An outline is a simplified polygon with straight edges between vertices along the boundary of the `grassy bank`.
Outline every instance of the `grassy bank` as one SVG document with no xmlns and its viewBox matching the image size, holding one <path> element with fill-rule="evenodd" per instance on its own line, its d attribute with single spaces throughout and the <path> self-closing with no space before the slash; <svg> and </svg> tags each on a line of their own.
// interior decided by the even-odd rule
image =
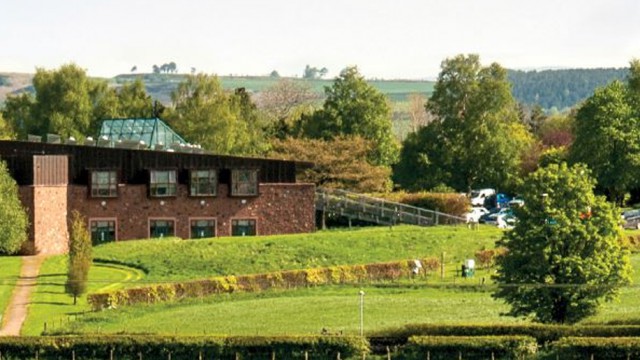
<svg viewBox="0 0 640 360">
<path fill-rule="evenodd" d="M 99 246 L 94 249 L 94 259 L 113 261 L 147 270 L 147 281 L 168 281 L 203 278 L 213 276 L 264 273 L 273 271 L 315 268 L 339 265 L 362 264 L 434 256 L 438 257 L 446 251 L 446 263 L 460 263 L 481 248 L 492 248 L 502 232 L 494 227 L 481 227 L 475 232 L 463 226 L 448 226 L 425 228 L 410 226 L 384 227 L 334 231 L 322 231 L 310 234 L 248 237 L 242 238 L 235 237 L 200 240 L 147 240 L 113 243 Z"/>
</svg>

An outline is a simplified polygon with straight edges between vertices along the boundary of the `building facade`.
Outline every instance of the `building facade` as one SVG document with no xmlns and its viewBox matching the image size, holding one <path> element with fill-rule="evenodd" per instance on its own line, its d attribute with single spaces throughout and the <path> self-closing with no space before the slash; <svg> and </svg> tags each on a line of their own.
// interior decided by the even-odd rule
<svg viewBox="0 0 640 360">
<path fill-rule="evenodd" d="M 30 221 L 29 243 L 24 252 L 54 254 L 67 252 L 71 214 L 76 210 L 85 218 L 94 243 L 149 238 L 177 237 L 191 239 L 225 236 L 267 235 L 311 232 L 315 230 L 314 184 L 296 183 L 296 171 L 311 164 L 292 161 L 214 155 L 208 154 L 144 150 L 96 146 L 12 141 L 0 141 L 0 158 L 6 162 L 12 175 L 19 185 L 20 197 L 28 213 Z"/>
</svg>

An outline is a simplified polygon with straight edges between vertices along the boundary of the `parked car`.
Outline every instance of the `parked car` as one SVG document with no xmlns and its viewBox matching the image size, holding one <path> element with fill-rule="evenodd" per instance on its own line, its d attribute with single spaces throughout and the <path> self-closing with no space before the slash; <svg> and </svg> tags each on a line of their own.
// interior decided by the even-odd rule
<svg viewBox="0 0 640 360">
<path fill-rule="evenodd" d="M 515 217 L 512 210 L 508 208 L 502 208 L 481 217 L 479 221 L 481 223 L 496 225 L 498 225 L 504 221 L 507 225 L 511 225 L 515 224 Z"/>
<path fill-rule="evenodd" d="M 473 206 L 484 206 L 485 204 L 485 200 L 489 197 L 495 194 L 495 190 L 493 189 L 487 188 L 485 189 L 473 190 L 470 195 L 470 199 L 472 207 Z"/>
<path fill-rule="evenodd" d="M 490 211 L 483 207 L 473 207 L 470 211 L 465 214 L 466 221 L 469 223 L 474 222 L 472 223 L 477 223 L 482 215 L 488 214 L 489 212 Z"/>
<path fill-rule="evenodd" d="M 484 206 L 488 208 L 504 208 L 509 206 L 509 202 L 511 201 L 511 198 L 507 195 L 503 193 L 496 193 L 498 194 L 493 194 L 487 197 L 485 200 Z"/>
<path fill-rule="evenodd" d="M 634 210 L 630 210 L 623 212 L 622 217 L 622 218 L 624 222 L 623 227 L 626 229 L 639 229 L 640 231 L 640 209 L 632 209 Z"/>
<path fill-rule="evenodd" d="M 525 202 L 523 201 L 525 200 L 520 197 L 516 196 L 509 201 L 508 204 L 509 207 L 520 207 L 524 206 Z"/>
</svg>

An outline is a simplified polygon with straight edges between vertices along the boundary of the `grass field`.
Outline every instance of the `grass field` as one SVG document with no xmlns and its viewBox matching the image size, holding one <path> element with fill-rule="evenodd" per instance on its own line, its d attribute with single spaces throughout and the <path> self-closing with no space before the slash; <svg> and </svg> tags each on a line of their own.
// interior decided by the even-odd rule
<svg viewBox="0 0 640 360">
<path fill-rule="evenodd" d="M 146 281 L 166 281 L 203 278 L 212 276 L 263 273 L 275 271 L 324 267 L 338 265 L 361 264 L 409 259 L 420 257 L 439 256 L 443 252 L 447 252 L 446 263 L 462 263 L 464 258 L 472 257 L 477 250 L 493 247 L 502 232 L 495 227 L 483 226 L 475 232 L 463 226 L 446 226 L 427 228 L 412 226 L 397 226 L 334 231 L 321 231 L 309 234 L 249 237 L 243 238 L 234 237 L 199 240 L 146 240 L 105 244 L 94 248 L 94 259 L 117 261 L 123 264 L 144 269 L 148 272 Z M 158 254 L 171 254 L 166 256 L 158 256 Z"/>
<path fill-rule="evenodd" d="M 0 326 L 4 318 L 3 314 L 8 304 L 15 284 L 20 274 L 21 258 L 16 256 L 10 257 L 0 257 Z"/>
<path fill-rule="evenodd" d="M 294 290 L 274 290 L 261 293 L 238 293 L 164 304 L 130 306 L 96 313 L 82 314 L 90 309 L 83 297 L 77 306 L 71 305 L 73 299 L 64 293 L 66 257 L 62 256 L 50 258 L 44 264 L 23 335 L 41 334 L 46 321 L 49 330 L 88 333 L 135 333 L 249 335 L 318 334 L 322 328 L 354 335 L 359 331 L 359 290 L 365 290 L 365 328 L 370 333 L 411 323 L 510 323 L 522 320 L 500 316 L 508 307 L 491 297 L 490 270 L 480 270 L 471 280 L 454 276 L 462 260 L 483 247 L 491 247 L 502 232 L 493 227 L 482 227 L 477 232 L 461 227 L 416 228 L 408 225 L 392 228 L 368 228 L 356 230 L 326 231 L 303 235 L 199 240 L 147 240 L 107 244 L 94 248 L 95 257 L 117 259 L 147 269 L 148 275 L 124 266 L 94 265 L 90 275 L 89 292 L 163 281 L 201 278 L 215 275 L 257 273 L 285 269 L 297 269 L 342 264 L 359 264 L 439 255 L 444 250 L 447 254 L 447 272 L 444 281 L 435 273 L 425 278 L 395 282 L 309 288 Z M 605 304 L 599 314 L 586 320 L 585 323 L 640 323 L 640 287 L 632 286 L 622 289 L 619 301 Z M 633 268 L 640 269 L 640 253 L 632 257 Z M 640 280 L 640 272 L 635 272 L 634 278 L 636 285 Z"/>
<path fill-rule="evenodd" d="M 64 293 L 64 284 L 66 280 L 66 256 L 56 256 L 46 259 L 41 268 L 37 286 L 32 296 L 27 318 L 22 330 L 22 335 L 39 335 L 44 329 L 45 322 L 48 327 L 58 326 L 89 309 L 85 296 L 79 297 L 77 305 L 73 305 L 73 297 Z M 124 283 L 130 283 L 142 280 L 143 274 L 137 270 L 114 265 L 94 264 L 90 270 L 88 286 L 88 293 L 116 289 Z"/>
</svg>

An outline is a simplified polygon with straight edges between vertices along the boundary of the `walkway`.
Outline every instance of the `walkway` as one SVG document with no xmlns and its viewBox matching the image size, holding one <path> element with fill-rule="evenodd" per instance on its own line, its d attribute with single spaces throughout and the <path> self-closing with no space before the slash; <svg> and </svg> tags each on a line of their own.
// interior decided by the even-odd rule
<svg viewBox="0 0 640 360">
<path fill-rule="evenodd" d="M 27 310 L 31 294 L 36 284 L 40 267 L 45 257 L 43 256 L 24 256 L 22 259 L 22 264 L 20 276 L 15 287 L 7 310 L 5 314 L 6 318 L 4 322 L 4 327 L 0 329 L 0 336 L 19 336 L 23 324 L 27 315 Z"/>
</svg>

